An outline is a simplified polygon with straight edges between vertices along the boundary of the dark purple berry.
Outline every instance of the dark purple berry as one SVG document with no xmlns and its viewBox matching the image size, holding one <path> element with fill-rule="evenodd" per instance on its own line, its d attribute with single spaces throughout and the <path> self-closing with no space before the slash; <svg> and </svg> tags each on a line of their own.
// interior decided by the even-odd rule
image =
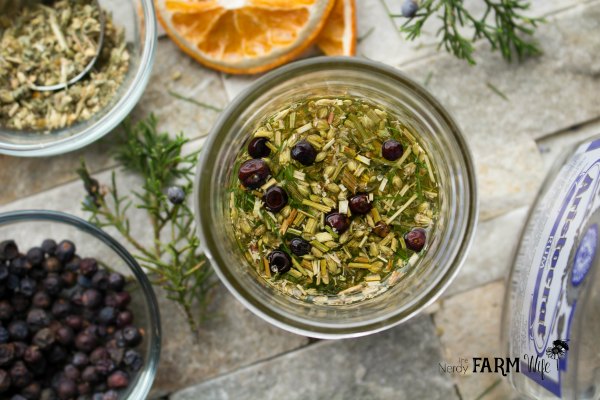
<svg viewBox="0 0 600 400">
<path fill-rule="evenodd" d="M 142 341 L 142 337 L 141 333 L 139 329 L 133 326 L 128 326 L 122 330 L 123 336 L 123 338 L 127 346 L 131 347 L 135 347 L 139 345 Z"/>
<path fill-rule="evenodd" d="M 118 313 L 116 319 L 116 326 L 120 328 L 122 328 L 133 323 L 134 318 L 132 312 L 128 310 L 125 310 Z"/>
<path fill-rule="evenodd" d="M 20 281 L 20 285 L 19 290 L 24 296 L 31 297 L 35 292 L 37 288 L 37 284 L 35 280 L 29 277 L 25 277 Z"/>
<path fill-rule="evenodd" d="M 63 371 L 64 377 L 68 379 L 72 380 L 76 382 L 80 379 L 81 374 L 78 368 L 72 364 L 68 364 L 64 367 Z"/>
<path fill-rule="evenodd" d="M 100 360 L 110 358 L 110 357 L 109 353 L 107 349 L 103 347 L 98 347 L 91 353 L 89 359 L 91 364 L 97 364 Z"/>
<path fill-rule="evenodd" d="M 0 369 L 0 393 L 3 393 L 9 390 L 11 385 L 11 381 L 10 376 L 8 372 L 2 369 Z"/>
<path fill-rule="evenodd" d="M 353 214 L 358 214 L 363 215 L 368 213 L 371 211 L 372 207 L 368 194 L 360 193 L 362 194 L 357 194 L 353 196 L 349 199 L 349 208 Z"/>
<path fill-rule="evenodd" d="M 387 225 L 384 221 L 380 221 L 375 224 L 375 225 L 373 229 L 373 232 L 377 235 L 382 238 L 386 237 L 390 232 L 391 230 L 388 224 Z"/>
<path fill-rule="evenodd" d="M 8 342 L 10 338 L 10 335 L 7 329 L 1 326 L 0 327 L 0 344 L 3 344 Z"/>
<path fill-rule="evenodd" d="M 82 382 L 84 383 L 78 383 L 77 388 L 78 392 L 80 396 L 77 400 L 87 400 L 90 398 L 86 395 L 89 395 L 92 391 L 91 385 L 86 382 Z"/>
<path fill-rule="evenodd" d="M 14 312 L 13 306 L 12 306 L 7 300 L 0 301 L 0 320 L 5 321 L 12 319 Z"/>
<path fill-rule="evenodd" d="M 100 270 L 94 274 L 92 278 L 92 286 L 97 289 L 102 290 L 104 291 L 108 289 L 108 279 L 109 275 L 107 271 L 105 270 Z"/>
<path fill-rule="evenodd" d="M 263 185 L 271 174 L 270 169 L 266 162 L 261 159 L 254 159 L 246 161 L 242 164 L 239 170 L 238 175 L 239 180 L 246 188 L 255 189 Z"/>
<path fill-rule="evenodd" d="M 302 256 L 310 253 L 311 251 L 311 247 L 312 247 L 310 243 L 302 238 L 298 237 L 294 237 L 290 242 L 290 249 L 293 254 L 298 256 Z"/>
<path fill-rule="evenodd" d="M 112 389 L 121 389 L 126 388 L 129 384 L 129 376 L 123 371 L 117 370 L 110 375 L 107 380 L 108 387 Z"/>
<path fill-rule="evenodd" d="M 15 258 L 19 255 L 19 251 L 17 246 L 15 242 L 12 240 L 5 240 L 7 241 L 0 242 L 0 260 L 11 260 Z"/>
<path fill-rule="evenodd" d="M 66 240 L 62 240 L 57 246 L 55 253 L 56 257 L 63 263 L 67 263 L 72 259 L 75 254 L 76 250 L 75 244 L 73 242 Z"/>
<path fill-rule="evenodd" d="M 38 382 L 33 382 L 29 384 L 29 385 L 22 389 L 21 394 L 25 399 L 30 400 L 35 400 L 39 399 L 40 396 L 42 391 L 42 387 L 40 383 Z"/>
<path fill-rule="evenodd" d="M 270 211 L 274 212 L 278 212 L 285 207 L 288 201 L 288 196 L 284 189 L 279 186 L 272 186 L 267 189 L 263 197 L 263 202 L 265 203 L 265 207 Z"/>
<path fill-rule="evenodd" d="M 10 336 L 13 341 L 23 341 L 27 339 L 29 335 L 29 330 L 27 325 L 25 321 L 15 320 L 9 324 L 8 329 Z"/>
<path fill-rule="evenodd" d="M 56 364 L 61 363 L 67 360 L 69 356 L 69 354 L 65 348 L 61 346 L 57 345 L 56 345 L 52 347 L 47 356 L 48 362 L 52 364 Z"/>
<path fill-rule="evenodd" d="M 56 330 L 55 337 L 56 335 L 56 340 L 61 344 L 65 346 L 68 346 L 73 342 L 74 338 L 74 334 L 73 329 L 67 326 L 61 326 L 60 328 Z"/>
<path fill-rule="evenodd" d="M 421 228 L 414 228 L 409 232 L 404 235 L 404 238 L 407 248 L 416 252 L 420 252 L 423 248 L 426 242 L 426 231 Z"/>
<path fill-rule="evenodd" d="M 143 364 L 143 359 L 141 355 L 136 351 L 134 350 L 127 350 L 125 353 L 123 361 L 125 365 L 131 369 L 132 371 L 136 372 L 142 368 Z"/>
<path fill-rule="evenodd" d="M 86 366 L 81 375 L 81 378 L 84 382 L 95 383 L 101 380 L 100 376 L 96 370 L 97 369 L 93 366 Z"/>
<path fill-rule="evenodd" d="M 347 216 L 343 214 L 337 212 L 333 212 L 325 217 L 325 223 L 329 226 L 335 231 L 340 234 L 344 233 L 350 226 L 350 222 Z"/>
<path fill-rule="evenodd" d="M 116 366 L 113 360 L 109 358 L 102 358 L 104 359 L 99 359 L 94 365 L 97 373 L 103 376 L 106 376 L 116 369 Z"/>
<path fill-rule="evenodd" d="M 58 398 L 54 390 L 55 389 L 49 388 L 45 388 L 47 389 L 43 389 L 41 394 L 40 396 L 40 400 L 57 400 Z"/>
<path fill-rule="evenodd" d="M 0 264 L 0 281 L 3 281 L 7 279 L 10 273 L 8 265 Z"/>
<path fill-rule="evenodd" d="M 77 282 L 77 277 L 79 276 L 75 273 L 71 271 L 63 271 L 60 276 L 62 285 L 63 287 L 70 288 L 74 286 Z"/>
<path fill-rule="evenodd" d="M 69 400 L 73 398 L 77 395 L 77 386 L 75 382 L 66 378 L 62 378 L 58 383 L 56 390 L 59 399 L 64 400 Z"/>
<path fill-rule="evenodd" d="M 119 395 L 117 391 L 115 390 L 110 390 L 106 392 L 105 392 L 102 398 L 102 400 L 117 400 L 119 399 Z"/>
<path fill-rule="evenodd" d="M 413 18 L 416 14 L 419 8 L 417 2 L 414 0 L 405 0 L 401 7 L 401 12 L 404 17 L 409 18 Z"/>
<path fill-rule="evenodd" d="M 34 294 L 34 295 L 32 299 L 32 305 L 37 308 L 44 309 L 45 309 L 49 308 L 52 302 L 52 300 L 48 293 L 44 291 L 39 291 Z"/>
<path fill-rule="evenodd" d="M 86 289 L 92 288 L 92 281 L 91 279 L 86 277 L 83 275 L 78 275 L 77 278 L 77 284 L 84 288 L 88 288 Z"/>
<path fill-rule="evenodd" d="M 4 367 L 5 366 L 10 365 L 15 358 L 15 346 L 12 342 L 7 344 L 0 344 L 0 367 Z"/>
<path fill-rule="evenodd" d="M 45 253 L 42 248 L 38 247 L 33 247 L 28 251 L 26 256 L 29 262 L 34 266 L 42 265 L 41 264 L 45 258 Z"/>
<path fill-rule="evenodd" d="M 39 331 L 35 334 L 33 338 L 32 343 L 37 346 L 42 350 L 49 349 L 55 342 L 55 336 L 51 329 L 45 328 Z"/>
<path fill-rule="evenodd" d="M 125 349 L 121 348 L 119 348 L 107 347 L 107 350 L 110 356 L 110 359 L 114 361 L 116 365 L 120 365 L 123 360 Z"/>
<path fill-rule="evenodd" d="M 96 308 L 101 305 L 102 301 L 102 295 L 98 290 L 94 289 L 87 289 L 82 296 L 82 306 L 92 309 Z"/>
<path fill-rule="evenodd" d="M 10 274 L 7 279 L 6 286 L 9 290 L 14 292 L 19 290 L 20 286 L 20 277 L 15 274 Z"/>
<path fill-rule="evenodd" d="M 97 343 L 97 336 L 93 335 L 86 332 L 82 332 L 77 335 L 75 339 L 75 347 L 79 350 L 85 352 L 90 352 L 96 347 Z"/>
<path fill-rule="evenodd" d="M 98 266 L 97 261 L 93 258 L 85 258 L 81 260 L 79 268 L 79 272 L 83 275 L 89 278 L 92 278 L 94 274 L 98 271 Z"/>
<path fill-rule="evenodd" d="M 27 259 L 24 255 L 19 257 L 15 258 L 10 262 L 10 273 L 15 275 L 19 277 L 24 277 L 33 267 L 31 263 Z"/>
<path fill-rule="evenodd" d="M 106 296 L 105 303 L 106 306 L 114 307 L 118 309 L 123 309 L 127 307 L 131 300 L 131 297 L 128 292 L 123 291 L 123 292 L 110 293 Z"/>
<path fill-rule="evenodd" d="M 290 256 L 286 253 L 279 250 L 275 250 L 269 254 L 268 259 L 270 270 L 274 273 L 279 274 L 283 274 L 288 272 L 291 268 L 291 260 Z"/>
<path fill-rule="evenodd" d="M 54 317 L 60 319 L 64 318 L 71 313 L 72 309 L 72 307 L 71 303 L 66 300 L 62 299 L 58 299 L 58 300 L 54 302 L 51 312 Z"/>
<path fill-rule="evenodd" d="M 32 365 L 36 365 L 44 361 L 44 356 L 42 352 L 38 346 L 32 345 L 27 348 L 23 356 L 23 360 L 26 364 L 30 366 Z"/>
<path fill-rule="evenodd" d="M 55 257 L 49 257 L 42 262 L 42 266 L 45 271 L 49 273 L 57 273 L 62 271 L 63 267 L 63 266 L 59 260 Z"/>
<path fill-rule="evenodd" d="M 70 315 L 65 318 L 65 321 L 66 325 L 77 331 L 81 330 L 83 328 L 84 322 L 82 317 L 78 315 Z"/>
<path fill-rule="evenodd" d="M 172 204 L 177 205 L 182 204 L 185 200 L 186 195 L 184 190 L 182 187 L 178 186 L 173 186 L 168 188 L 167 193 L 167 197 L 168 199 Z"/>
<path fill-rule="evenodd" d="M 28 343 L 27 345 L 26 343 L 21 341 L 16 341 L 18 342 L 14 342 L 13 341 L 15 358 L 17 359 L 21 359 L 24 355 L 28 347 Z"/>
<path fill-rule="evenodd" d="M 54 240 L 50 239 L 47 239 L 42 242 L 41 249 L 47 254 L 51 256 L 55 254 L 57 248 L 57 244 Z"/>
<path fill-rule="evenodd" d="M 403 146 L 397 141 L 393 139 L 387 139 L 382 145 L 381 151 L 382 153 L 382 157 L 390 161 L 394 161 L 398 159 L 402 156 L 403 152 Z"/>
<path fill-rule="evenodd" d="M 89 358 L 85 353 L 81 352 L 77 352 L 73 355 L 72 360 L 72 364 L 79 368 L 83 368 L 89 364 Z"/>
<path fill-rule="evenodd" d="M 30 304 L 30 301 L 28 297 L 20 293 L 15 293 L 10 300 L 12 305 L 14 309 L 17 313 L 22 313 L 26 312 Z"/>
<path fill-rule="evenodd" d="M 262 137 L 258 137 L 250 141 L 248 145 L 248 152 L 251 157 L 255 159 L 270 156 L 271 150 L 267 145 L 269 139 Z"/>
<path fill-rule="evenodd" d="M 305 140 L 301 140 L 292 147 L 291 153 L 291 157 L 295 160 L 306 166 L 312 165 L 315 161 L 317 154 L 317 152 L 313 146 L 309 142 Z"/>
<path fill-rule="evenodd" d="M 80 257 L 76 255 L 69 261 L 69 262 L 65 264 L 65 269 L 69 271 L 78 272 L 80 267 L 81 261 L 82 261 Z"/>
<path fill-rule="evenodd" d="M 115 272 L 111 272 L 108 278 L 108 284 L 110 289 L 119 292 L 117 291 L 122 291 L 125 285 L 125 279 L 123 275 L 119 273 Z"/>
<path fill-rule="evenodd" d="M 32 331 L 36 332 L 41 329 L 47 327 L 50 323 L 50 317 L 47 312 L 42 309 L 36 309 L 34 308 L 29 311 L 27 315 L 27 324 Z"/>
<path fill-rule="evenodd" d="M 62 288 L 62 282 L 61 277 L 57 274 L 51 273 L 44 279 L 43 284 L 44 289 L 52 296 L 57 296 L 61 292 Z"/>
<path fill-rule="evenodd" d="M 115 308 L 113 307 L 104 307 L 99 311 L 98 316 L 98 322 L 103 325 L 110 325 L 114 324 L 115 321 L 117 316 L 117 312 Z"/>
<path fill-rule="evenodd" d="M 31 372 L 27 369 L 26 365 L 21 361 L 16 361 L 13 365 L 10 370 L 10 377 L 13 385 L 17 388 L 23 388 L 30 384 L 33 379 Z"/>
</svg>

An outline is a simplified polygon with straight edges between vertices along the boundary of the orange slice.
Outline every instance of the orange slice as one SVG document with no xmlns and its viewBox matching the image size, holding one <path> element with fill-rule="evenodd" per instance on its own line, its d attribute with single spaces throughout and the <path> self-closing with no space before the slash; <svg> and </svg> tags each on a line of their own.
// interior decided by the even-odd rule
<svg viewBox="0 0 600 400">
<path fill-rule="evenodd" d="M 333 56 L 351 56 L 355 55 L 356 49 L 356 15 L 355 0 L 336 0 L 335 5 L 323 29 L 319 35 L 316 42 L 318 46 L 326 55 Z"/>
<path fill-rule="evenodd" d="M 155 0 L 158 17 L 166 32 L 178 45 L 184 51 L 201 63 L 212 68 L 234 74 L 248 74 L 262 72 L 280 65 L 294 58 L 312 44 L 323 27 L 336 0 Z"/>
</svg>

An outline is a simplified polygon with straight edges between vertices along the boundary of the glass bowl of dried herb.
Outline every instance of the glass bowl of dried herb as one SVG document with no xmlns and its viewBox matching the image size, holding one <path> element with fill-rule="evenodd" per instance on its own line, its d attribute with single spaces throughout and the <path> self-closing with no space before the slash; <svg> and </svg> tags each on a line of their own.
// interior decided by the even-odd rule
<svg viewBox="0 0 600 400">
<path fill-rule="evenodd" d="M 59 212 L 39 210 L 25 210 L 0 214 L 0 330 L 3 338 L 0 344 L 2 358 L 0 398 L 75 398 L 146 399 L 153 383 L 160 355 L 161 341 L 160 319 L 157 301 L 151 284 L 144 272 L 127 250 L 108 234 L 82 219 Z M 13 379 L 6 379 L 8 373 Z"/>
<path fill-rule="evenodd" d="M 447 112 L 425 89 L 395 69 L 369 60 L 330 57 L 310 59 L 291 64 L 265 75 L 230 104 L 215 125 L 201 153 L 196 182 L 195 209 L 202 247 L 223 283 L 248 308 L 271 323 L 295 333 L 321 338 L 338 338 L 360 336 L 386 329 L 409 319 L 435 300 L 457 275 L 473 237 L 478 208 L 475 173 L 469 149 L 459 129 Z"/>
<path fill-rule="evenodd" d="M 75 150 L 91 143 L 111 131 L 125 118 L 140 98 L 149 80 L 156 46 L 156 20 L 152 0 L 117 1 L 109 0 L 57 0 L 49 2 L 18 0 L 0 0 L 0 154 L 29 157 L 50 156 Z M 76 78 L 90 64 L 94 65 L 87 74 L 75 82 Z M 48 90 L 43 89 L 66 84 L 63 88 Z"/>
</svg>

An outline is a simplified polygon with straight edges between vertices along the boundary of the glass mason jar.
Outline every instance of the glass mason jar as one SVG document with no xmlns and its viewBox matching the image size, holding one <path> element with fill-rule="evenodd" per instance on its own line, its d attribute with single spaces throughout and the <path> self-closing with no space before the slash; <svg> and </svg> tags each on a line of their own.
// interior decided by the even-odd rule
<svg viewBox="0 0 600 400">
<path fill-rule="evenodd" d="M 203 249 L 222 282 L 246 307 L 272 324 L 295 333 L 320 338 L 339 338 L 360 336 L 383 330 L 407 320 L 434 301 L 450 283 L 462 264 L 472 239 L 478 211 L 475 174 L 470 153 L 457 125 L 439 103 L 419 85 L 395 69 L 379 63 L 354 58 L 320 57 L 297 62 L 278 69 L 260 78 L 228 106 L 215 125 L 202 151 L 196 178 L 195 208 L 199 234 Z M 272 288 L 248 264 L 233 235 L 235 228 L 229 220 L 228 188 L 232 178 L 234 161 L 240 150 L 251 138 L 251 134 L 262 119 L 287 104 L 307 97 L 346 95 L 365 98 L 387 109 L 420 134 L 420 143 L 431 157 L 437 173 L 440 187 L 440 202 L 439 217 L 430 235 L 428 251 L 401 281 L 378 296 L 352 304 L 336 305 L 317 304 L 295 299 Z"/>
</svg>

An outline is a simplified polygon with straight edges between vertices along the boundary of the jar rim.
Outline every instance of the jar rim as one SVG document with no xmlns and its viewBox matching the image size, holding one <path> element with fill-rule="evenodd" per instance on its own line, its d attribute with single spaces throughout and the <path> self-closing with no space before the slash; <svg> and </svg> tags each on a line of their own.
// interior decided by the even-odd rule
<svg viewBox="0 0 600 400">
<path fill-rule="evenodd" d="M 458 126 L 442 105 L 420 85 L 396 69 L 374 61 L 345 57 L 316 57 L 289 64 L 262 76 L 235 98 L 223 112 L 213 127 L 200 155 L 195 179 L 194 206 L 197 229 L 203 251 L 213 266 L 217 275 L 230 292 L 251 311 L 274 325 L 294 333 L 319 338 L 335 338 L 363 336 L 386 329 L 408 320 L 437 299 L 454 279 L 465 259 L 472 242 L 478 217 L 478 202 L 475 171 L 470 150 Z M 334 324 L 316 323 L 303 319 L 290 318 L 270 307 L 266 307 L 235 281 L 230 279 L 223 269 L 224 263 L 210 230 L 214 223 L 208 204 L 211 200 L 210 193 L 202 188 L 210 187 L 212 167 L 217 165 L 219 149 L 228 146 L 226 132 L 230 131 L 231 120 L 263 94 L 283 83 L 288 78 L 301 74 L 328 70 L 352 70 L 367 74 L 371 72 L 382 75 L 407 87 L 423 98 L 427 106 L 435 110 L 449 128 L 460 151 L 460 156 L 464 165 L 465 193 L 470 203 L 466 209 L 466 221 L 463 240 L 457 247 L 455 256 L 448 262 L 449 266 L 435 284 L 428 287 L 423 296 L 410 303 L 406 309 L 384 317 L 342 327 Z"/>
</svg>

